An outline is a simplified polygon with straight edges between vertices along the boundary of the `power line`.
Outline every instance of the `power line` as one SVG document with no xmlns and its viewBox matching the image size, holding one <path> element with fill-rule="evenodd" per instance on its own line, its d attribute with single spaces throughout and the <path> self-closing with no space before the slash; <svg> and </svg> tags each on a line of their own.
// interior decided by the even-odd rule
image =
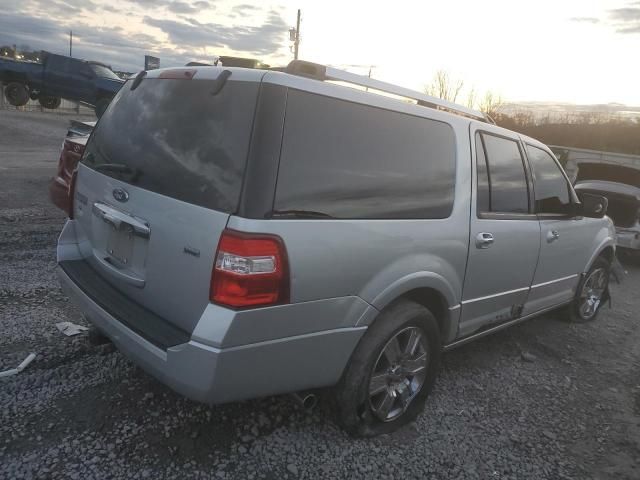
<svg viewBox="0 0 640 480">
<path fill-rule="evenodd" d="M 298 9 L 297 12 L 296 32 L 296 36 L 294 46 L 294 59 L 297 60 L 299 52 L 300 34 L 301 9 Z"/>
</svg>

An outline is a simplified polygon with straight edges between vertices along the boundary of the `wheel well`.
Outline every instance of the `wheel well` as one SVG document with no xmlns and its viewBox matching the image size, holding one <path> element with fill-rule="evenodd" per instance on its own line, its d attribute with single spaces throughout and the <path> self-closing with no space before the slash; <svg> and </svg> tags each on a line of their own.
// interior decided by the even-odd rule
<svg viewBox="0 0 640 480">
<path fill-rule="evenodd" d="M 15 82 L 20 83 L 26 84 L 24 85 L 28 87 L 27 83 L 27 79 L 24 76 L 12 74 L 6 74 L 2 79 L 2 81 L 6 87 L 7 84 Z"/>
<path fill-rule="evenodd" d="M 607 246 L 600 254 L 599 256 L 601 256 L 605 258 L 610 262 L 612 262 L 614 257 L 614 252 L 613 247 L 609 246 Z"/>
<path fill-rule="evenodd" d="M 420 304 L 430 310 L 435 317 L 441 334 L 442 341 L 446 341 L 449 336 L 450 323 L 449 306 L 444 296 L 438 290 L 426 287 L 424 288 L 418 288 L 405 293 L 400 298 L 408 299 Z"/>
</svg>

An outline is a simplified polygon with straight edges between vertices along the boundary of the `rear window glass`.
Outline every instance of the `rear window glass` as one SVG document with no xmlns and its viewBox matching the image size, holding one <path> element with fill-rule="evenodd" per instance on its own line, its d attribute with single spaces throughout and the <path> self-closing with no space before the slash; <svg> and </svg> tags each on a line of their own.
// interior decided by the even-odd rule
<svg viewBox="0 0 640 480">
<path fill-rule="evenodd" d="M 275 212 L 301 211 L 312 212 L 336 218 L 447 218 L 453 207 L 455 178 L 455 140 L 452 127 L 445 123 L 310 93 L 291 90 L 288 97 L 285 128 L 275 202 Z"/>
<path fill-rule="evenodd" d="M 83 159 L 85 165 L 99 172 L 135 186 L 197 205 L 230 213 L 237 209 L 245 167 L 258 89 L 258 83 L 228 81 L 217 95 L 212 95 L 213 81 L 199 80 L 146 79 L 132 92 L 128 81 L 114 99 L 98 124 L 88 143 Z"/>
</svg>

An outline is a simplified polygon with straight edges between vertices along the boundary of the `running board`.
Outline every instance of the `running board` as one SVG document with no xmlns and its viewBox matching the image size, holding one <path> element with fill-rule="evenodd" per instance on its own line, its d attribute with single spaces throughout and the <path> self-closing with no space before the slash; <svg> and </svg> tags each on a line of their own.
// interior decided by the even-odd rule
<svg viewBox="0 0 640 480">
<path fill-rule="evenodd" d="M 494 333 L 498 331 L 520 323 L 530 319 L 544 314 L 550 311 L 554 310 L 571 303 L 574 299 L 564 302 L 558 304 L 538 311 L 519 318 L 514 319 L 479 332 L 446 345 L 442 348 L 445 352 L 456 348 L 472 341 Z"/>
</svg>

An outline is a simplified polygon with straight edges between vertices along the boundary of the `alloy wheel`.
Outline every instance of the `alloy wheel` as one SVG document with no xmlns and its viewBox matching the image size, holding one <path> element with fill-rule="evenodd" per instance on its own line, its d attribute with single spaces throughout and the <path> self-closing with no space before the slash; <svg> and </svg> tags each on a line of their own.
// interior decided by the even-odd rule
<svg viewBox="0 0 640 480">
<path fill-rule="evenodd" d="M 608 283 L 608 272 L 603 268 L 598 268 L 589 274 L 583 285 L 582 289 L 580 293 L 579 312 L 580 316 L 585 320 L 588 320 L 595 316 L 600 305 Z"/>
<path fill-rule="evenodd" d="M 418 327 L 407 327 L 394 335 L 386 344 L 382 350 L 375 364 L 369 380 L 368 391 L 370 407 L 375 416 L 381 421 L 386 422 L 392 421 L 404 413 L 412 401 L 420 391 L 425 381 L 429 357 L 429 349 L 427 339 L 422 329 Z"/>
</svg>

